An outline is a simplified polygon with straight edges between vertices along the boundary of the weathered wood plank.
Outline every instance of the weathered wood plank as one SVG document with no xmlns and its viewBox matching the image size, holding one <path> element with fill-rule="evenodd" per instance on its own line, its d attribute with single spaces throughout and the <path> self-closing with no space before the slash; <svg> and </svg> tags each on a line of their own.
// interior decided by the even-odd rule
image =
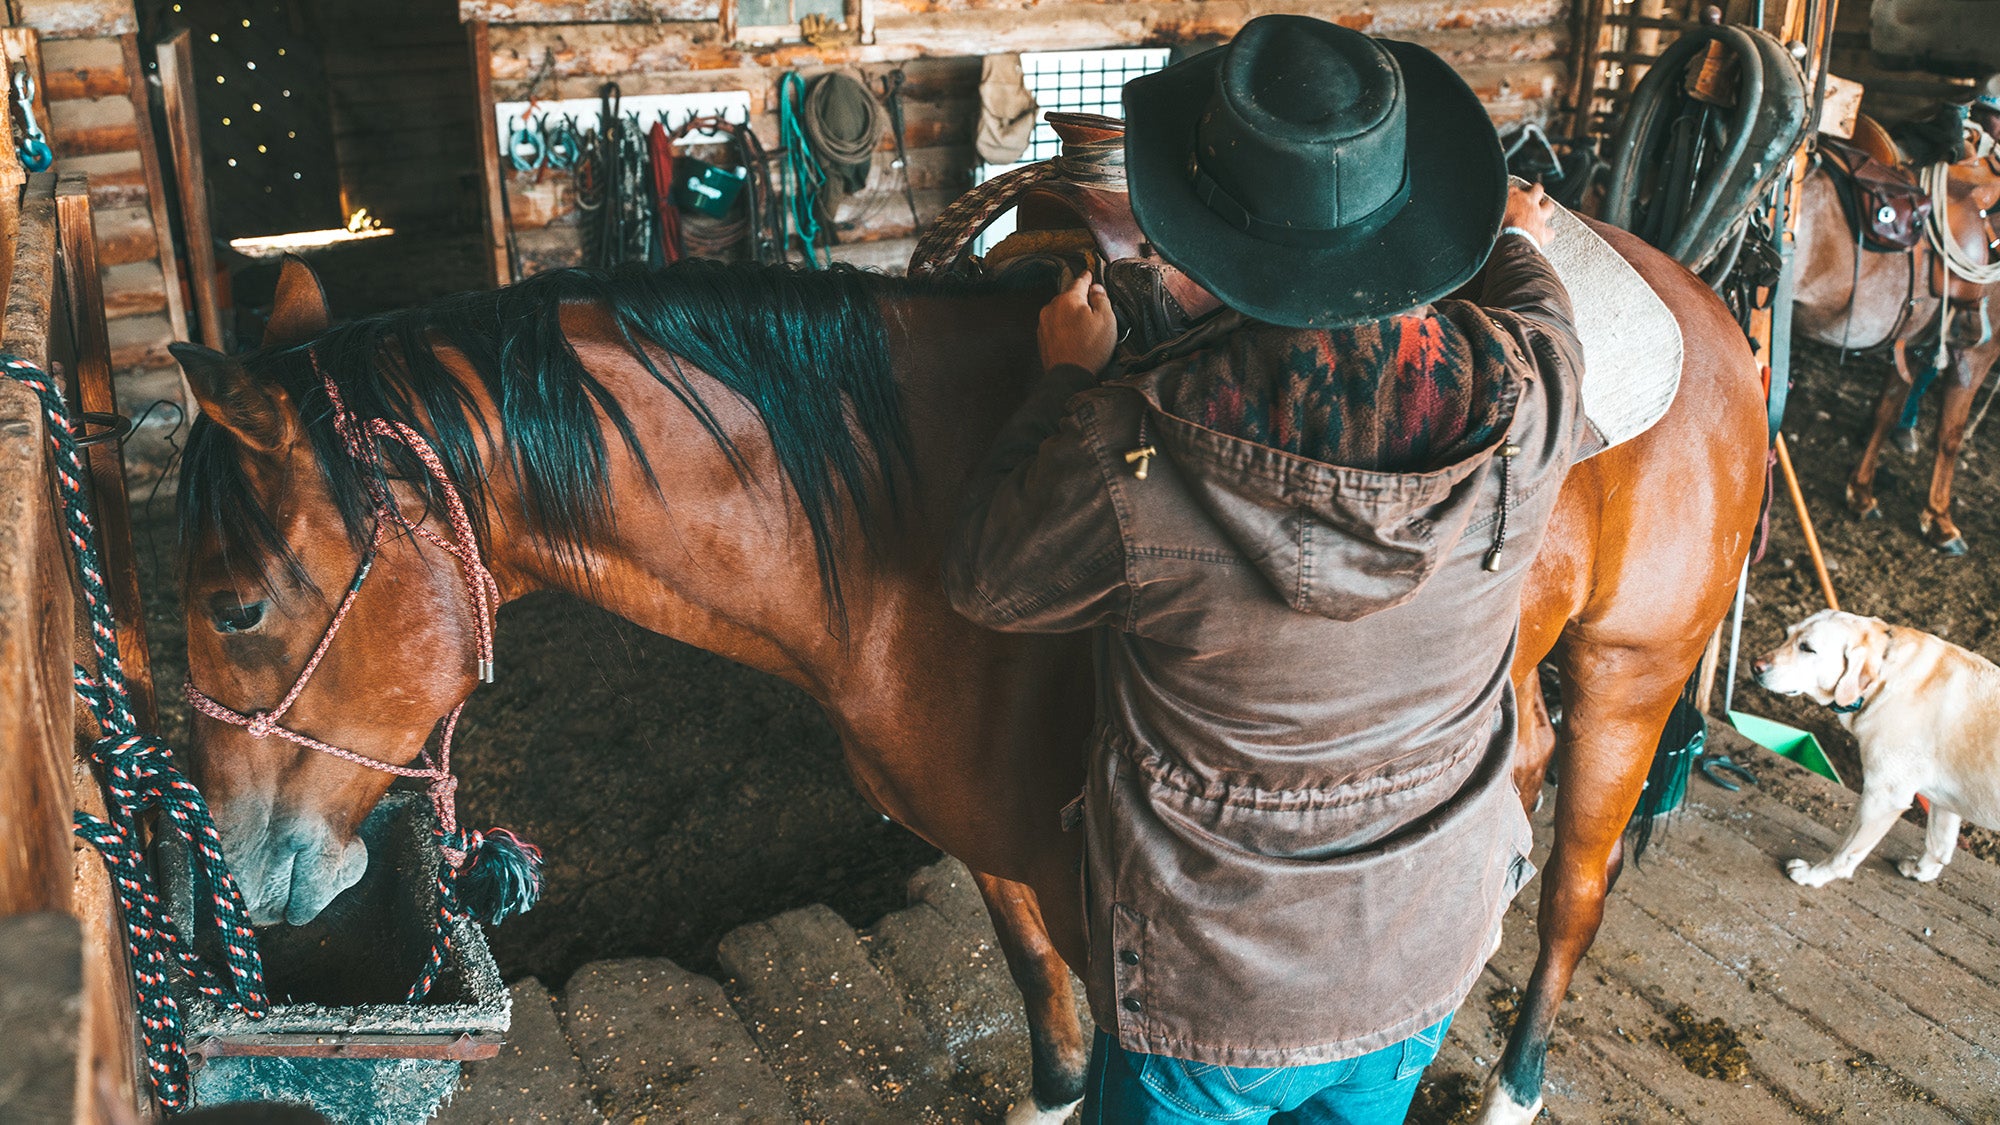
<svg viewBox="0 0 2000 1125">
<path fill-rule="evenodd" d="M 10 8 L 15 24 L 36 29 L 47 39 L 105 38 L 129 34 L 138 31 L 133 0 L 11 0 Z"/>
<path fill-rule="evenodd" d="M 607 22 L 654 23 L 672 21 L 714 21 L 722 16 L 722 0 L 459 0 L 460 21 L 485 21 L 490 23 L 567 24 Z"/>
<path fill-rule="evenodd" d="M 124 206 L 98 209 L 97 216 L 99 261 L 107 266 L 152 260 L 158 255 L 158 241 L 151 210 L 144 206 Z"/>
<path fill-rule="evenodd" d="M 111 347 L 106 324 L 90 195 L 85 175 L 71 172 L 60 175 L 56 191 L 58 242 L 70 332 L 75 345 L 71 363 L 79 404 L 83 412 L 118 413 L 112 385 Z M 121 661 L 130 687 L 132 708 L 142 730 L 157 727 L 157 714 L 132 535 L 121 442 L 94 443 L 86 452 L 99 533 L 105 582 L 116 618 Z"/>
<path fill-rule="evenodd" d="M 178 181 L 177 185 L 188 256 L 188 284 L 193 294 L 202 343 L 216 349 L 224 345 L 208 195 L 194 94 L 190 33 L 185 30 L 158 44 L 156 53 L 166 118 Z"/>
<path fill-rule="evenodd" d="M 98 855 L 69 835 L 73 808 L 103 814 L 102 793 L 77 748 L 76 704 L 69 684 L 71 655 L 78 645 L 67 557 L 60 544 L 39 401 L 11 379 L 0 382 L 0 466 L 11 465 L 20 488 L 0 487 L 0 576 L 0 682 L 24 707 L 0 709 L 0 724 L 17 723 L 22 737 L 0 740 L 0 795 L 0 914 L 20 909 L 61 909 L 80 919 L 84 935 L 85 1001 L 79 1039 L 90 1065 L 75 1075 L 82 1082 L 72 1119 L 78 1123 L 128 1119 L 131 1106 L 142 1104 L 136 1065 L 134 1020 L 119 912 Z M 46 366 L 50 361 L 57 320 L 57 233 L 54 173 L 31 176 L 22 206 L 0 346 Z M 35 867 L 24 881 L 20 862 L 32 849 Z M 23 471 L 15 457 L 31 458 L 34 468 Z M 125 1107 L 116 1113 L 102 1101 L 109 1098 Z M 25 906 L 24 890 L 39 900 Z"/>
<path fill-rule="evenodd" d="M 121 92 L 117 95 L 53 102 L 50 107 L 50 143 L 59 158 L 136 150 L 138 143 L 136 114 L 130 99 Z"/>
<path fill-rule="evenodd" d="M 121 44 L 117 38 L 50 40 L 42 44 L 44 89 L 49 100 L 63 100 L 125 93 L 129 86 Z"/>
<path fill-rule="evenodd" d="M 139 141 L 140 164 L 146 183 L 147 205 L 152 214 L 157 244 L 157 259 L 165 288 L 166 310 L 173 339 L 184 340 L 189 337 L 185 293 L 164 184 L 164 174 L 160 164 L 162 151 L 154 134 L 150 95 L 136 35 L 124 35 L 118 39 L 125 71 L 130 80 L 127 95 L 134 107 Z M 194 402 L 183 377 L 180 401 L 192 417 Z"/>
<path fill-rule="evenodd" d="M 153 260 L 103 268 L 101 272 L 106 317 L 112 319 L 128 316 L 165 312 L 167 305 L 166 289 L 158 263 Z"/>
<path fill-rule="evenodd" d="M 50 509 L 55 489 L 47 457 L 47 435 L 38 397 L 12 380 L 0 378 L 0 688 L 9 703 L 0 709 L 0 866 L 0 914 L 69 910 L 71 899 L 69 813 L 73 806 L 69 767 L 74 708 L 69 680 L 72 608 L 60 534 Z M 36 176 L 21 207 L 0 346 L 39 363 L 47 358 L 56 287 L 53 175 Z"/>
<path fill-rule="evenodd" d="M 877 17 L 875 44 L 818 48 L 805 44 L 737 44 L 724 39 L 711 24 L 530 24 L 492 27 L 492 75 L 504 99 L 519 95 L 515 83 L 529 80 L 552 53 L 560 95 L 544 86 L 541 96 L 578 96 L 571 78 L 713 70 L 775 70 L 987 54 L 1009 50 L 1077 50 L 1115 46 L 1167 46 L 1231 36 L 1254 16 L 1268 12 L 1307 12 L 1423 44 L 1453 63 L 1559 57 L 1566 51 L 1568 10 L 1561 0 L 1445 0 L 1377 7 L 1297 0 L 1254 5 L 1226 0 L 1160 0 L 1135 4 L 1047 4 L 1025 19 L 1016 12 L 885 12 Z M 775 77 L 766 73 L 757 84 L 766 87 Z"/>
<path fill-rule="evenodd" d="M 472 127 L 478 131 L 482 182 L 481 201 L 487 233 L 490 282 L 497 287 L 516 280 L 515 252 L 510 248 L 505 189 L 502 183 L 498 133 L 493 125 L 495 98 L 490 62 L 493 55 L 487 21 L 474 18 L 467 23 L 467 47 L 475 77 L 477 118 Z"/>
</svg>

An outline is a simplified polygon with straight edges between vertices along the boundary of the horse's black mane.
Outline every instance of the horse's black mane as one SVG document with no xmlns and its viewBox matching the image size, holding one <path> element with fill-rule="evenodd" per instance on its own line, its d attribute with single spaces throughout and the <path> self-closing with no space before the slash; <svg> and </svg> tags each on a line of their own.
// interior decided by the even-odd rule
<svg viewBox="0 0 2000 1125">
<path fill-rule="evenodd" d="M 446 369 L 439 352 L 462 353 L 499 407 L 507 471 L 518 486 L 526 528 L 560 565 L 580 573 L 591 537 L 615 521 L 599 417 L 607 418 L 658 489 L 627 412 L 581 361 L 559 322 L 564 304 L 589 301 L 611 314 L 631 351 L 704 426 L 743 476 L 744 461 L 680 363 L 686 361 L 747 400 L 760 414 L 786 478 L 798 495 L 814 536 L 823 587 L 835 618 L 842 616 L 835 545 L 846 525 L 845 494 L 867 533 L 910 485 L 911 458 L 878 299 L 939 288 L 842 267 L 819 271 L 691 260 L 666 269 L 564 270 L 545 273 L 504 289 L 461 294 L 430 305 L 341 324 L 306 344 L 265 348 L 241 358 L 259 381 L 282 388 L 296 406 L 349 536 L 359 548 L 373 530 L 373 492 L 385 475 L 422 482 L 426 475 L 397 445 L 380 442 L 387 463 L 371 472 L 344 451 L 315 363 L 335 380 L 348 407 L 360 417 L 406 422 L 427 435 L 479 519 L 492 467 L 480 458 L 470 392 Z M 190 433 L 178 502 L 183 553 L 214 535 L 229 566 L 251 566 L 263 581 L 273 560 L 304 582 L 302 567 L 248 486 L 237 444 L 227 431 L 203 418 Z M 638 347 L 643 340 L 672 354 L 658 366 Z"/>
</svg>

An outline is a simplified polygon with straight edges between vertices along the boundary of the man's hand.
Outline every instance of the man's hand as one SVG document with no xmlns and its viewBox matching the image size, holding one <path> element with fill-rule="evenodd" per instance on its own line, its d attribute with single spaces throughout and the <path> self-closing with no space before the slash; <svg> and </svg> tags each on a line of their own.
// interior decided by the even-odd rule
<svg viewBox="0 0 2000 1125">
<path fill-rule="evenodd" d="M 1552 236 L 1549 224 L 1555 210 L 1555 203 L 1547 198 L 1542 184 L 1535 184 L 1525 190 L 1510 184 L 1504 213 L 1503 226 L 1517 227 L 1529 233 L 1540 247 L 1547 248 Z"/>
<path fill-rule="evenodd" d="M 1110 363 L 1117 338 L 1116 318 L 1103 285 L 1094 284 L 1086 273 L 1049 302 L 1041 311 L 1038 338 L 1041 359 L 1045 372 L 1061 365 L 1074 365 L 1092 372 L 1101 372 Z"/>
</svg>

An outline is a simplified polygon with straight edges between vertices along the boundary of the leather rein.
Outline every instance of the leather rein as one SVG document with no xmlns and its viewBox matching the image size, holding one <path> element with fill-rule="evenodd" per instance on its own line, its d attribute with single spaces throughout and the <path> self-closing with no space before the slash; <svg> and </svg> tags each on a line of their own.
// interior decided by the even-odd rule
<svg viewBox="0 0 2000 1125">
<path fill-rule="evenodd" d="M 377 511 L 374 529 L 357 570 L 314 651 L 287 692 L 274 708 L 244 713 L 228 707 L 187 681 L 183 692 L 191 707 L 210 718 L 247 729 L 254 738 L 275 736 L 295 744 L 360 766 L 401 777 L 424 780 L 445 839 L 445 856 L 455 869 L 464 863 L 467 853 L 451 844 L 459 838 L 454 798 L 458 782 L 450 768 L 451 745 L 463 700 L 443 718 L 437 752 L 428 764 L 413 766 L 396 765 L 327 743 L 280 724 L 324 660 L 361 590 L 392 524 L 453 556 L 462 568 L 471 602 L 479 681 L 493 683 L 494 621 L 500 601 L 497 583 L 484 563 L 462 495 L 429 442 L 409 424 L 377 418 L 360 420 L 346 407 L 334 382 L 321 370 L 315 353 L 311 359 L 332 405 L 334 425 L 350 456 L 367 468 L 380 466 L 377 438 L 395 442 L 407 448 L 424 467 L 443 497 L 452 531 L 451 539 L 403 516 L 384 487 L 370 479 Z"/>
</svg>

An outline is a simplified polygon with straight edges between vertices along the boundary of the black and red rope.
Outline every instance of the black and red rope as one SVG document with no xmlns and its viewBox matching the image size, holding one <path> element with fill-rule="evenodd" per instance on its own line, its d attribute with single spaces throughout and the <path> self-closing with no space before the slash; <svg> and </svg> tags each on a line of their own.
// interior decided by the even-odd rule
<svg viewBox="0 0 2000 1125">
<path fill-rule="evenodd" d="M 47 421 L 66 532 L 85 600 L 97 672 L 76 666 L 75 687 L 98 721 L 102 734 L 88 752 L 105 790 L 107 819 L 77 811 L 74 832 L 102 853 L 123 911 L 148 1078 L 160 1106 L 170 1114 L 191 1106 L 182 1014 L 172 992 L 169 968 L 177 957 L 203 994 L 257 1018 L 268 1008 L 257 941 L 240 893 L 225 864 L 220 838 L 200 792 L 181 772 L 169 747 L 154 735 L 139 731 L 119 653 L 116 629 L 83 470 L 63 396 L 53 380 L 37 366 L 17 356 L 0 354 L 0 369 L 38 394 Z M 191 849 L 196 884 L 197 934 L 211 925 L 218 936 L 227 973 L 215 970 L 181 939 L 154 882 L 138 825 L 139 817 L 154 808 Z"/>
</svg>

